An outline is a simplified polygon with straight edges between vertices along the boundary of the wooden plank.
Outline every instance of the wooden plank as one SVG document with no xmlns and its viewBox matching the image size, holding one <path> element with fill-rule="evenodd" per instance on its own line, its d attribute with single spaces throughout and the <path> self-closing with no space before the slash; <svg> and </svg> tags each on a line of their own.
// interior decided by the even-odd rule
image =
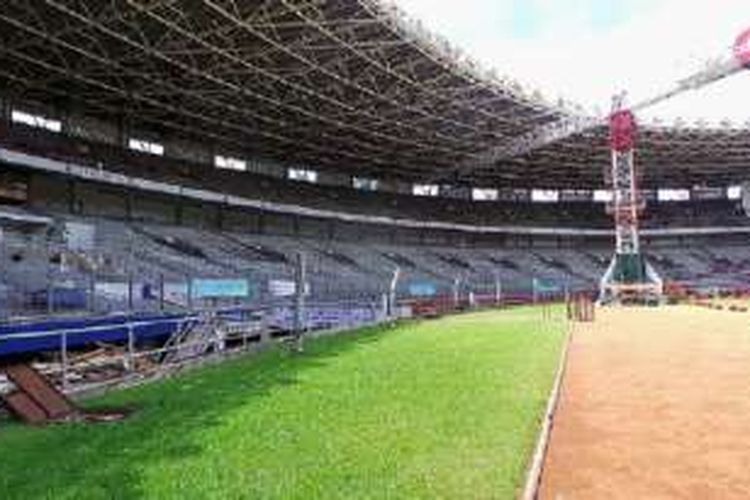
<svg viewBox="0 0 750 500">
<path fill-rule="evenodd" d="M 38 372 L 28 365 L 24 364 L 16 364 L 4 367 L 3 370 L 11 381 L 15 384 L 18 390 L 23 392 L 33 399 L 36 404 L 41 407 L 50 419 L 57 419 L 65 417 L 75 412 L 75 408 L 67 398 L 51 384 Z"/>
<path fill-rule="evenodd" d="M 2 397 L 5 403 L 12 413 L 26 423 L 37 424 L 46 422 L 48 417 L 45 411 L 30 397 L 26 393 L 18 391 L 14 391 Z"/>
</svg>

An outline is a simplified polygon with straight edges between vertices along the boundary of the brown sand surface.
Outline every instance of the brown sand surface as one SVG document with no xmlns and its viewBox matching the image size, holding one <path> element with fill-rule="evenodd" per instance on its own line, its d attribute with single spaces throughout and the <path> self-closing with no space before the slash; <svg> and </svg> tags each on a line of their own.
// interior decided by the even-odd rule
<svg viewBox="0 0 750 500">
<path fill-rule="evenodd" d="M 674 498 L 716 499 L 750 499 L 750 314 L 710 310 L 687 306 L 670 306 L 661 308 L 622 308 L 598 309 L 595 324 L 576 324 L 571 341 L 563 387 L 544 467 L 540 496 L 545 499 L 651 499 Z"/>
</svg>

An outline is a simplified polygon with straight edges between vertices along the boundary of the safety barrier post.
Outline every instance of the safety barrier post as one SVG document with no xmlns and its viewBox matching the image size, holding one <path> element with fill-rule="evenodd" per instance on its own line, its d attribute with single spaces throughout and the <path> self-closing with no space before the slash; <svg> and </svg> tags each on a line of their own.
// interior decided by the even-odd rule
<svg viewBox="0 0 750 500">
<path fill-rule="evenodd" d="M 128 324 L 128 333 L 127 350 L 127 354 L 125 360 L 125 367 L 127 371 L 131 372 L 135 370 L 134 355 L 135 340 L 134 335 L 134 330 L 133 326 L 130 321 Z"/>
<path fill-rule="evenodd" d="M 63 392 L 67 391 L 68 387 L 68 360 L 67 337 L 67 332 L 62 332 L 61 337 L 61 383 Z"/>
</svg>

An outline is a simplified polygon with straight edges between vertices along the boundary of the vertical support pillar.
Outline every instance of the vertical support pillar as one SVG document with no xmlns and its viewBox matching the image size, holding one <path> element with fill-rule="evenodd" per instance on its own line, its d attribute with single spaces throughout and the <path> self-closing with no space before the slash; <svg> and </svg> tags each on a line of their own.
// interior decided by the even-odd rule
<svg viewBox="0 0 750 500">
<path fill-rule="evenodd" d="M 132 271 L 128 273 L 127 292 L 127 301 L 128 311 L 132 314 L 134 307 L 134 297 L 133 293 L 134 291 L 133 287 L 134 287 Z"/>
<path fill-rule="evenodd" d="M 495 302 L 497 306 L 500 306 L 502 302 L 502 284 L 499 273 L 495 273 L 495 284 L 494 282 L 495 289 Z"/>
<path fill-rule="evenodd" d="M 159 312 L 163 312 L 165 308 L 165 285 L 164 274 L 160 272 L 159 277 Z"/>
<path fill-rule="evenodd" d="M 47 309 L 47 313 L 50 317 L 54 312 L 54 296 L 53 275 L 50 262 L 50 250 L 49 239 L 45 238 L 44 254 L 46 270 L 46 297 L 47 301 L 46 305 Z"/>
<path fill-rule="evenodd" d="M 0 120 L 7 124 L 11 124 L 11 120 L 12 106 L 9 98 L 0 99 Z"/>
<path fill-rule="evenodd" d="M 387 315 L 391 317 L 395 316 L 396 312 L 397 302 L 397 297 L 396 297 L 399 278 L 400 278 L 400 267 L 396 267 L 393 273 L 390 284 L 389 288 L 388 303 L 388 311 Z"/>
<path fill-rule="evenodd" d="M 298 351 L 302 350 L 302 345 L 303 337 L 306 326 L 306 322 L 305 317 L 306 313 L 305 309 L 306 265 L 304 254 L 301 252 L 296 255 L 295 276 L 295 295 L 294 318 L 294 327 L 295 347 Z"/>
</svg>

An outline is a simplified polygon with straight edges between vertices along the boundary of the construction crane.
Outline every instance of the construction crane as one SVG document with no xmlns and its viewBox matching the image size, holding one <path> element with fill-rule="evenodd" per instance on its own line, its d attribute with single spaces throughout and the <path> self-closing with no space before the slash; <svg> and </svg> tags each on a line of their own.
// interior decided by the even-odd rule
<svg viewBox="0 0 750 500">
<path fill-rule="evenodd" d="M 633 301 L 659 301 L 663 293 L 663 283 L 661 279 L 640 251 L 639 230 L 639 214 L 645 208 L 645 203 L 639 192 L 637 170 L 634 162 L 637 128 L 634 113 L 647 109 L 683 93 L 701 88 L 730 76 L 750 67 L 750 28 L 736 38 L 730 54 L 707 65 L 704 69 L 678 82 L 674 87 L 667 91 L 628 107 L 623 94 L 615 97 L 610 115 L 605 118 L 578 116 L 540 127 L 482 155 L 480 161 L 458 167 L 459 173 L 496 164 L 500 160 L 522 155 L 549 144 L 599 126 L 608 125 L 610 133 L 611 169 L 608 176 L 611 182 L 611 193 L 612 199 L 606 208 L 613 216 L 615 228 L 615 252 L 610 264 L 600 282 L 600 302 L 605 303 Z"/>
<path fill-rule="evenodd" d="M 615 97 L 609 119 L 609 139 L 611 154 L 611 166 L 610 175 L 612 199 L 607 208 L 613 215 L 615 230 L 615 251 L 609 267 L 601 279 L 599 299 L 601 303 L 644 302 L 655 302 L 660 300 L 663 294 L 663 281 L 641 252 L 639 237 L 639 214 L 645 208 L 645 203 L 639 192 L 637 170 L 634 162 L 637 128 L 634 113 L 667 100 L 683 92 L 700 88 L 736 73 L 750 65 L 750 28 L 736 39 L 731 56 L 680 82 L 671 90 L 628 108 L 624 101 L 624 95 Z"/>
</svg>

